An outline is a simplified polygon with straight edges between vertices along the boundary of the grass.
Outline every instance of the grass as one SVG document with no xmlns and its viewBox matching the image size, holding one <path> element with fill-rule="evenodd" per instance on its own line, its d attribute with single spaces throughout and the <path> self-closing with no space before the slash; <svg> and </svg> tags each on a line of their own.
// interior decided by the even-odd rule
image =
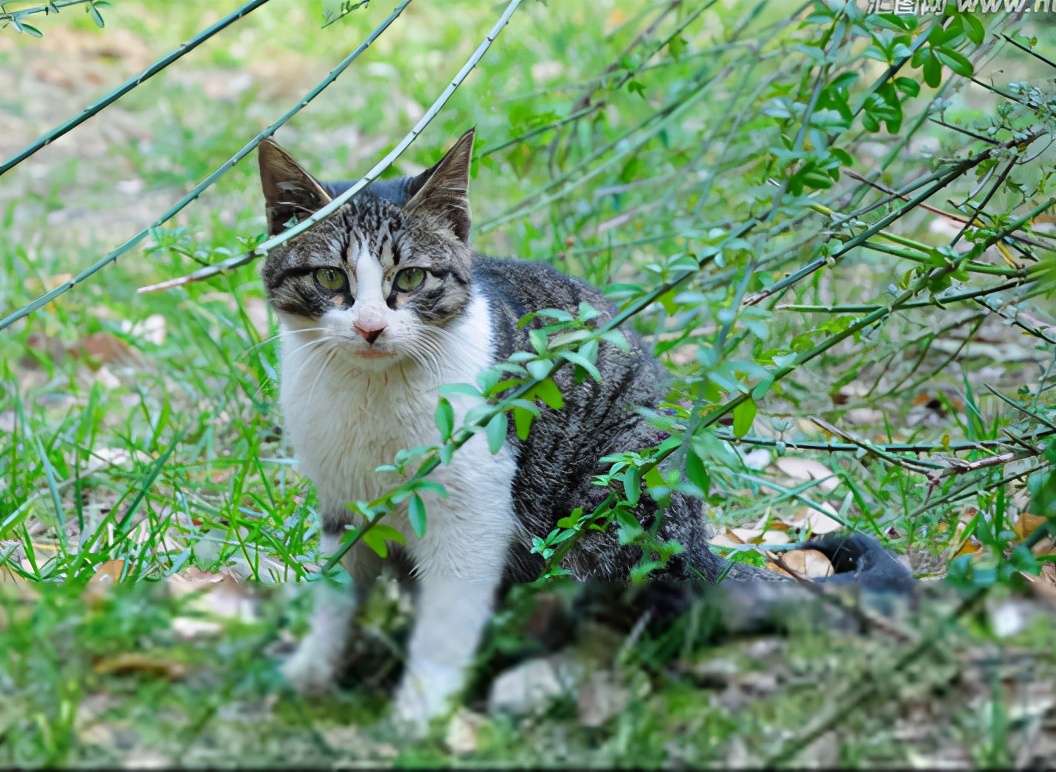
<svg viewBox="0 0 1056 772">
<path fill-rule="evenodd" d="M 828 71 L 811 67 L 811 28 L 788 25 L 791 3 L 719 4 L 671 13 L 609 76 L 602 76 L 667 4 L 526 4 L 435 122 L 395 165 L 392 173 L 418 172 L 471 124 L 479 140 L 473 187 L 476 245 L 484 252 L 544 259 L 603 286 L 621 303 L 705 260 L 705 270 L 635 318 L 678 378 L 673 407 L 727 411 L 692 444 L 712 474 L 707 506 L 723 528 L 758 524 L 768 545 L 797 539 L 809 512 L 821 512 L 885 539 L 925 576 L 946 574 L 956 554 L 975 551 L 975 564 L 952 566 L 962 583 L 1008 582 L 1041 568 L 1015 549 L 1027 535 L 1025 475 L 1050 463 L 1034 455 L 928 481 L 927 471 L 1035 444 L 1052 423 L 1052 311 L 1021 249 L 1051 262 L 1051 212 L 1030 219 L 1026 241 L 975 255 L 950 290 L 924 287 L 902 309 L 851 335 L 848 326 L 912 285 L 957 237 L 956 219 L 890 201 L 845 173 L 831 188 L 791 192 L 796 165 L 783 168 L 776 153 L 783 133 L 793 149 L 815 85 L 843 70 L 859 72 L 852 105 L 885 70 L 857 42 L 835 50 Z M 254 266 L 164 293 L 142 296 L 135 289 L 238 254 L 265 228 L 251 157 L 117 263 L 0 334 L 0 583 L 0 690 L 0 764 L 84 765 L 129 762 L 331 764 L 361 756 L 388 763 L 698 764 L 764 760 L 838 701 L 845 688 L 894 663 L 904 648 L 816 635 L 649 658 L 650 647 L 615 670 L 632 695 L 625 710 L 592 728 L 568 699 L 538 718 L 485 717 L 469 748 L 443 734 L 410 746 L 383 723 L 384 689 L 352 689 L 312 704 L 284 692 L 274 666 L 304 622 L 304 603 L 288 588 L 320 566 L 312 487 L 295 472 L 277 413 L 275 328 Z M 151 221 L 293 103 L 391 10 L 376 4 L 323 29 L 314 6 L 274 0 L 4 177 L 0 192 L 0 311 L 5 315 L 65 280 Z M 801 758 L 858 765 L 955 755 L 979 763 L 1006 764 L 1038 720 L 1008 683 L 1051 676 L 1044 619 L 1004 639 L 987 616 L 955 626 L 927 656 L 918 682 L 893 677 L 868 711 L 851 712 Z M 309 168 L 331 179 L 355 177 L 393 147 L 469 56 L 500 10 L 484 3 L 432 4 L 417 0 L 352 69 L 277 135 Z M 942 85 L 907 103 L 902 130 L 870 133 L 859 119 L 839 135 L 858 172 L 896 189 L 976 157 L 991 144 L 927 121 L 927 98 L 942 98 L 943 122 L 1007 143 L 1029 129 L 1043 136 L 1003 178 L 1007 153 L 942 187 L 926 203 L 963 219 L 978 205 L 1005 224 L 1045 203 L 1053 159 L 1046 116 L 947 72 Z M 115 3 L 102 31 L 75 8 L 39 21 L 41 40 L 0 31 L 0 154 L 5 158 L 236 6 L 190 0 L 165 10 Z M 1036 83 L 1050 99 L 1052 70 L 1001 39 L 993 47 L 965 47 L 982 81 Z M 748 435 L 735 439 L 745 415 L 738 387 L 820 348 L 759 397 Z M 243 593 L 246 614 L 215 602 L 219 574 Z M 835 473 L 833 487 L 781 459 L 810 457 Z M 931 711 L 932 734 L 900 739 L 915 710 Z M 727 680 L 692 675 L 694 661 L 728 663 Z M 406 616 L 380 602 L 372 617 L 383 632 Z M 982 650 L 1013 663 L 1014 673 L 986 671 Z M 188 618 L 220 626 L 187 635 Z M 959 301 L 936 303 L 943 291 L 977 296 Z M 889 215 L 892 221 L 864 240 L 860 234 Z M 728 232 L 751 220 L 757 225 L 736 240 Z M 520 636 L 501 619 L 493 636 Z M 957 653 L 970 664 L 949 676 Z"/>
</svg>

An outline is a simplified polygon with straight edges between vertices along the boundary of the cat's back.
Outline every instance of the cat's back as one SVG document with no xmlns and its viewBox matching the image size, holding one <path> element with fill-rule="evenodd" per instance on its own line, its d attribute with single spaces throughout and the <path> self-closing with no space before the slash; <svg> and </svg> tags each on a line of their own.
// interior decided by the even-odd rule
<svg viewBox="0 0 1056 772">
<path fill-rule="evenodd" d="M 600 312 L 603 319 L 611 317 L 612 307 L 599 290 L 581 280 L 562 273 L 549 265 L 528 260 L 495 258 L 477 255 L 473 262 L 472 274 L 474 284 L 489 301 L 498 337 L 497 359 L 504 359 L 515 350 L 523 347 L 522 335 L 517 334 L 517 323 L 526 314 L 545 309 L 561 309 L 577 315 L 581 304 L 585 302 Z"/>
</svg>

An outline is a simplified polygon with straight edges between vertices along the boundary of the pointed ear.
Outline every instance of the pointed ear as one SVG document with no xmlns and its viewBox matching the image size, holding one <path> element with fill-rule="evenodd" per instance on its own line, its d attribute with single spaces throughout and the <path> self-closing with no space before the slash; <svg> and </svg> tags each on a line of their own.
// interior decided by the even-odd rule
<svg viewBox="0 0 1056 772">
<path fill-rule="evenodd" d="M 471 222 L 468 192 L 470 163 L 475 129 L 470 129 L 458 139 L 454 145 L 438 163 L 414 179 L 409 187 L 410 199 L 404 208 L 406 212 L 428 217 L 448 228 L 462 241 L 468 243 Z"/>
<path fill-rule="evenodd" d="M 287 222 L 292 219 L 299 221 L 312 214 L 330 202 L 332 198 L 317 181 L 300 166 L 291 156 L 272 140 L 264 139 L 258 147 L 258 157 L 261 181 L 265 200 L 269 236 L 275 236 L 283 231 Z"/>
</svg>

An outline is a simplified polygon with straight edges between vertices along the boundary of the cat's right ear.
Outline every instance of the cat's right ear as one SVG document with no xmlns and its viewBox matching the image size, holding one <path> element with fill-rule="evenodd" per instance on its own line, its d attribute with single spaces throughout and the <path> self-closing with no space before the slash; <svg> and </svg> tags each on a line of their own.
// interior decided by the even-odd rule
<svg viewBox="0 0 1056 772">
<path fill-rule="evenodd" d="M 269 236 L 274 236 L 284 231 L 291 219 L 299 221 L 314 213 L 331 201 L 331 197 L 320 184 L 274 141 L 265 138 L 258 147 L 258 157 L 261 181 L 265 200 Z"/>
</svg>

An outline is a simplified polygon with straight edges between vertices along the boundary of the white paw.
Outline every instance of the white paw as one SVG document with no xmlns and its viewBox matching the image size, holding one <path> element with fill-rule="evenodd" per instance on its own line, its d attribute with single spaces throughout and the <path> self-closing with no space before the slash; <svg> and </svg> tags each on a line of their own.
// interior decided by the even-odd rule
<svg viewBox="0 0 1056 772">
<path fill-rule="evenodd" d="M 452 698 L 457 694 L 464 682 L 464 673 L 459 669 L 446 667 L 433 663 L 419 662 L 416 667 L 411 667 L 404 676 L 396 692 L 394 707 L 394 718 L 418 738 L 426 735 L 431 720 L 444 714 L 453 707 Z"/>
<path fill-rule="evenodd" d="M 324 693 L 333 687 L 338 668 L 336 659 L 331 652 L 322 652 L 309 635 L 300 645 L 293 655 L 282 664 L 281 671 L 286 681 L 301 695 L 314 695 Z"/>
<path fill-rule="evenodd" d="M 405 688 L 406 681 L 396 693 L 393 711 L 393 719 L 402 731 L 417 740 L 427 736 L 430 719 L 433 717 L 417 690 Z"/>
</svg>

